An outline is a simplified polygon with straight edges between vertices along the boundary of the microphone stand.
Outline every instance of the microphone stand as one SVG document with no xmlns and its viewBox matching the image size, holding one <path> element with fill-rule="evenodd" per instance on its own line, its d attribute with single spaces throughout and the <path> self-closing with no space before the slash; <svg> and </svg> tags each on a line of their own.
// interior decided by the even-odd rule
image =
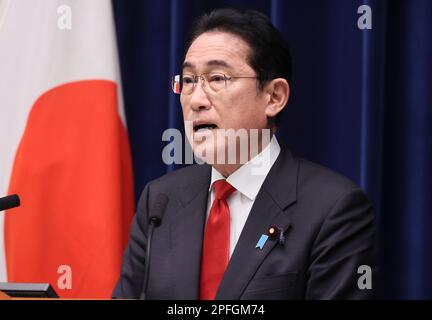
<svg viewBox="0 0 432 320">
<path fill-rule="evenodd" d="M 143 289 L 140 298 L 140 300 L 145 300 L 147 291 L 149 274 L 150 270 L 150 257 L 151 245 L 154 227 L 156 226 L 158 219 L 152 218 L 150 222 L 148 230 L 148 234 L 146 248 L 146 258 L 145 269 L 143 285 Z"/>
</svg>

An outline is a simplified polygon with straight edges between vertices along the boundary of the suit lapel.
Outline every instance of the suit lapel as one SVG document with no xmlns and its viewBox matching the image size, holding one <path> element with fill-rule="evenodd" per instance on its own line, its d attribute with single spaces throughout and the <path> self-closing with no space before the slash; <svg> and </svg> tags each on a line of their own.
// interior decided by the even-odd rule
<svg viewBox="0 0 432 320">
<path fill-rule="evenodd" d="M 206 165 L 201 165 L 197 170 L 192 182 L 182 188 L 182 192 L 179 203 L 179 211 L 175 213 L 177 217 L 176 222 L 172 227 L 173 245 L 173 268 L 175 282 L 174 295 L 174 299 L 198 299 L 199 295 L 199 280 L 201 261 L 201 254 L 204 228 L 210 179 L 211 168 Z"/>
<path fill-rule="evenodd" d="M 257 243 L 262 234 L 266 234 L 268 229 L 271 225 L 275 225 L 287 232 L 289 232 L 290 221 L 288 215 L 284 211 L 287 207 L 296 201 L 296 194 L 298 167 L 298 162 L 292 157 L 290 152 L 283 147 L 281 152 L 269 173 L 255 201 L 228 265 L 217 294 L 216 299 L 220 300 L 231 299 L 238 299 L 241 295 L 248 284 L 265 258 L 279 241 L 268 239 L 262 249 L 256 248 Z"/>
</svg>

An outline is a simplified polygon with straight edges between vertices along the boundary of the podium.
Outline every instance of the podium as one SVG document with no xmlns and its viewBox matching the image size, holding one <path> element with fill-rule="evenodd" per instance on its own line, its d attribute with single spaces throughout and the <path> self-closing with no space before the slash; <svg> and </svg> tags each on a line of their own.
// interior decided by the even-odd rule
<svg viewBox="0 0 432 320">
<path fill-rule="evenodd" d="M 0 291 L 0 300 L 11 300 L 11 297 L 4 293 Z"/>
<path fill-rule="evenodd" d="M 50 284 L 46 283 L 16 283 L 6 282 L 4 283 L 0 282 L 0 300 L 6 300 L 16 298 L 58 298 L 57 294 Z"/>
</svg>

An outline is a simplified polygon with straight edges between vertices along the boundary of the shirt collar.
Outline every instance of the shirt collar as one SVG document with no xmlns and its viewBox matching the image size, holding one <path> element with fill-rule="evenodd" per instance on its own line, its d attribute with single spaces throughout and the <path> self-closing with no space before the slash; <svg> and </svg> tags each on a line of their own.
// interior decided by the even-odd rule
<svg viewBox="0 0 432 320">
<path fill-rule="evenodd" d="M 280 152 L 280 146 L 274 134 L 269 144 L 257 155 L 239 168 L 229 176 L 225 180 L 232 185 L 238 191 L 249 199 L 254 201 L 267 175 L 277 158 Z M 209 191 L 210 192 L 215 181 L 225 179 L 223 175 L 214 168 L 212 168 L 211 181 Z"/>
</svg>

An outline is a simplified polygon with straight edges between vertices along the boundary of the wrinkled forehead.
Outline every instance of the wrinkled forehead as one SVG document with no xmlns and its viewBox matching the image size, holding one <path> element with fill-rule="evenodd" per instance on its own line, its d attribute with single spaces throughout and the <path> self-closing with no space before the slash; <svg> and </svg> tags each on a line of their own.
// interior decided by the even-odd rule
<svg viewBox="0 0 432 320">
<path fill-rule="evenodd" d="M 198 37 L 193 41 L 186 54 L 183 64 L 183 70 L 198 71 L 204 72 L 214 68 L 232 70 L 245 69 L 248 65 L 249 55 L 251 50 L 249 45 L 240 37 L 226 32 L 213 31 L 204 33 Z"/>
</svg>

